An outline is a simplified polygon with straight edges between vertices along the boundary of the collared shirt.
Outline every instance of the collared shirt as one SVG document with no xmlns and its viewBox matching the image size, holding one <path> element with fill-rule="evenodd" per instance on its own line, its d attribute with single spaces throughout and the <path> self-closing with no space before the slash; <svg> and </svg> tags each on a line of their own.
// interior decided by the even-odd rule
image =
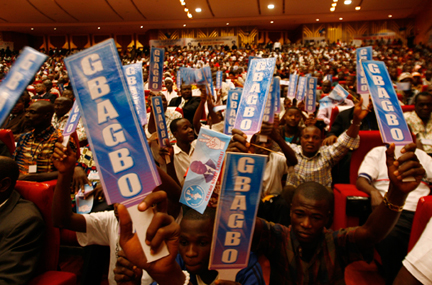
<svg viewBox="0 0 432 285">
<path fill-rule="evenodd" d="M 21 174 L 29 174 L 29 165 L 37 165 L 37 173 L 48 173 L 56 170 L 52 160 L 52 155 L 54 151 L 55 144 L 61 134 L 60 130 L 55 129 L 51 124 L 50 126 L 39 134 L 35 136 L 34 130 L 25 134 L 21 135 L 17 143 L 17 146 L 14 154 L 15 160 L 19 167 Z M 70 143 L 74 151 L 76 148 L 74 144 Z"/>
<path fill-rule="evenodd" d="M 349 263 L 360 260 L 372 261 L 373 255 L 373 246 L 369 249 L 360 249 L 355 243 L 355 232 L 357 228 L 348 228 L 335 231 L 324 229 L 321 240 L 317 244 L 315 251 L 311 259 L 307 262 L 302 259 L 302 248 L 291 228 L 265 221 L 261 219 L 263 226 L 259 239 L 252 249 L 259 254 L 264 254 L 270 262 L 271 269 L 270 284 L 345 284 L 344 279 L 344 269 Z"/>
<path fill-rule="evenodd" d="M 332 182 L 331 169 L 349 150 L 358 148 L 360 142 L 360 138 L 351 138 L 344 132 L 338 137 L 337 142 L 330 146 L 321 146 L 317 153 L 312 157 L 307 157 L 303 155 L 301 145 L 289 144 L 290 146 L 296 154 L 298 162 L 294 168 L 294 172 L 288 174 L 286 184 L 296 187 L 305 182 L 313 181 L 321 184 L 327 187 L 331 187 Z"/>
<path fill-rule="evenodd" d="M 56 113 L 54 113 L 51 123 L 57 129 L 61 130 L 63 132 L 70 115 L 72 108 L 71 110 L 60 118 L 59 119 Z M 76 128 L 76 131 L 79 141 L 82 141 L 87 139 L 86 133 L 83 124 L 82 126 L 82 122 L 81 117 Z"/>
<path fill-rule="evenodd" d="M 176 172 L 177 177 L 180 183 L 183 185 L 184 180 L 184 176 L 186 172 L 189 167 L 191 161 L 190 160 L 195 148 L 197 140 L 194 140 L 191 144 L 191 145 L 189 153 L 184 152 L 181 148 L 177 146 L 177 144 L 173 145 L 174 151 L 174 165 Z"/>
<path fill-rule="evenodd" d="M 404 117 L 412 132 L 416 135 L 418 134 L 420 139 L 423 139 L 432 140 L 432 114 L 431 114 L 426 126 L 424 124 L 422 120 L 420 119 L 415 111 L 410 111 L 412 112 L 406 112 L 404 113 Z M 432 153 L 432 145 L 424 144 L 423 145 L 424 151 L 428 153 Z"/>
</svg>

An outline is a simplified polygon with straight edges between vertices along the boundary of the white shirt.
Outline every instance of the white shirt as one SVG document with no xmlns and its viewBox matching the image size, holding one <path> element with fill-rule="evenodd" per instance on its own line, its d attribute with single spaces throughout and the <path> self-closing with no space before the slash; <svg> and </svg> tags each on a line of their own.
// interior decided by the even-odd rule
<svg viewBox="0 0 432 285">
<path fill-rule="evenodd" d="M 170 99 L 176 98 L 178 97 L 178 93 L 175 91 L 173 90 L 170 94 L 168 90 L 165 90 L 161 92 L 166 96 L 167 102 L 169 102 L 172 100 Z"/>
<path fill-rule="evenodd" d="M 190 159 L 194 151 L 196 144 L 197 140 L 195 140 L 191 143 L 191 147 L 189 153 L 184 152 L 181 148 L 177 146 L 177 144 L 173 145 L 174 151 L 174 165 L 176 172 L 177 177 L 182 186 L 184 182 L 184 176 L 186 172 L 190 165 Z"/>
<path fill-rule="evenodd" d="M 362 177 L 368 180 L 374 188 L 376 188 L 383 197 L 388 190 L 389 184 L 390 183 L 387 172 L 386 159 L 386 147 L 380 146 L 372 149 L 365 157 L 359 169 L 358 173 L 359 177 Z M 403 209 L 410 211 L 415 212 L 419 198 L 429 195 L 430 189 L 426 183 L 422 182 L 417 188 L 408 195 Z M 423 151 L 416 148 L 415 154 L 426 171 L 427 177 L 432 179 L 432 158 Z"/>
<path fill-rule="evenodd" d="M 266 195 L 280 195 L 283 189 L 282 182 L 282 176 L 288 172 L 288 167 L 286 163 L 286 159 L 282 152 L 281 155 L 274 153 L 270 153 L 266 166 L 264 174 L 263 183 L 263 193 Z"/>
</svg>

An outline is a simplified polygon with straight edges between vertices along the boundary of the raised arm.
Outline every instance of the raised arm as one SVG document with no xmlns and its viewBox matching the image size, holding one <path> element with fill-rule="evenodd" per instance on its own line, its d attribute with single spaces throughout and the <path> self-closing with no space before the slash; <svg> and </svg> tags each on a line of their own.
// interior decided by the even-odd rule
<svg viewBox="0 0 432 285">
<path fill-rule="evenodd" d="M 201 99 L 199 104 L 195 112 L 193 119 L 193 126 L 195 130 L 195 131 L 197 135 L 200 131 L 201 125 L 200 119 L 201 120 L 203 112 L 204 112 L 206 100 L 207 100 L 207 96 L 206 89 L 204 88 L 200 88 L 201 92 L 200 99 Z"/>
</svg>

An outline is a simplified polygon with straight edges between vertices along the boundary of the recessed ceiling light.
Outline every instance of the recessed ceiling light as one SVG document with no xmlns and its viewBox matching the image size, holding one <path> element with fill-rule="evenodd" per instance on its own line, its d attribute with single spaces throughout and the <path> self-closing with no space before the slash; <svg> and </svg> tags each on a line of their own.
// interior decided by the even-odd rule
<svg viewBox="0 0 432 285">
<path fill-rule="evenodd" d="M 187 14 L 188 18 L 192 18 L 192 14 L 188 12 Z"/>
<path fill-rule="evenodd" d="M 184 12 L 188 12 L 189 11 L 188 8 L 184 8 Z"/>
<path fill-rule="evenodd" d="M 229 25 L 229 23 L 226 23 L 226 25 Z"/>
<path fill-rule="evenodd" d="M 388 15 L 389 18 L 393 17 L 391 16 L 393 15 Z"/>
<path fill-rule="evenodd" d="M 338 4 L 336 3 L 332 3 L 331 6 L 334 7 Z"/>
<path fill-rule="evenodd" d="M 141 30 L 143 27 L 144 26 L 140 26 Z"/>
<path fill-rule="evenodd" d="M 344 3 L 346 5 L 350 5 L 352 2 L 352 0 L 345 0 Z"/>
<path fill-rule="evenodd" d="M 56 30 L 56 28 L 53 29 Z"/>
<path fill-rule="evenodd" d="M 269 4 L 268 7 L 268 9 L 274 9 L 275 5 L 274 7 L 274 4 Z"/>
<path fill-rule="evenodd" d="M 361 8 L 361 6 L 357 6 L 356 5 L 355 10 L 360 10 Z"/>
<path fill-rule="evenodd" d="M 343 18 L 339 18 L 339 20 L 343 20 Z"/>
<path fill-rule="evenodd" d="M 337 0 L 333 0 L 334 3 L 335 1 L 335 3 L 339 1 Z"/>
<path fill-rule="evenodd" d="M 100 29 L 100 27 L 97 28 Z"/>
<path fill-rule="evenodd" d="M 316 19 L 316 21 L 319 21 L 319 19 Z"/>
<path fill-rule="evenodd" d="M 274 21 L 270 21 L 271 24 L 275 22 Z"/>
<path fill-rule="evenodd" d="M 335 11 L 335 7 L 331 7 L 330 10 L 331 12 Z"/>
<path fill-rule="evenodd" d="M 195 11 L 199 13 L 200 12 L 203 10 L 200 8 L 196 8 Z"/>
<path fill-rule="evenodd" d="M 185 27 L 186 27 L 186 24 L 182 25 Z"/>
<path fill-rule="evenodd" d="M 34 30 L 34 28 L 31 28 L 31 30 Z"/>
</svg>

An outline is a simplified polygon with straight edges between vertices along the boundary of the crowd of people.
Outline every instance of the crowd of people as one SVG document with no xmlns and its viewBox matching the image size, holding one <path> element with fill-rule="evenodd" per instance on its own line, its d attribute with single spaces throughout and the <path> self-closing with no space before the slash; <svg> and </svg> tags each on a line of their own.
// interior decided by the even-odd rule
<svg viewBox="0 0 432 285">
<path fill-rule="evenodd" d="M 336 183 L 348 183 L 351 154 L 360 145 L 359 131 L 378 130 L 378 125 L 371 101 L 367 109 L 362 108 L 363 99 L 357 92 L 356 46 L 346 43 L 334 43 L 246 46 L 241 48 L 225 46 L 167 47 L 164 60 L 163 89 L 157 92 L 148 89 L 149 48 L 133 49 L 119 53 L 123 64 L 142 62 L 148 124 L 143 126 L 163 184 L 140 204 L 139 210 L 143 211 L 154 205 L 159 212 L 152 220 L 147 235 L 147 243 L 156 250 L 164 239 L 171 255 L 149 264 L 130 225 L 130 218 L 123 205 L 106 205 L 100 184 L 95 185 L 93 211 L 89 214 L 77 214 L 72 207 L 71 195 L 83 190 L 86 184 L 92 184 L 87 175 L 97 169 L 83 123 L 79 122 L 76 133 L 64 147 L 62 134 L 76 96 L 63 61 L 65 57 L 78 51 L 50 50 L 48 59 L 41 67 L 0 128 L 12 130 L 17 149 L 11 154 L 6 144 L 0 142 L 0 215 L 3 220 L 21 215 L 16 211 L 4 212 L 23 199 L 13 188 L 17 180 L 36 181 L 57 180 L 53 201 L 53 221 L 56 226 L 76 231 L 78 243 L 92 252 L 109 249 L 109 265 L 108 280 L 110 284 L 210 284 L 265 284 L 259 257 L 264 255 L 270 263 L 270 284 L 344 284 L 344 268 L 351 262 L 359 260 L 372 261 L 375 248 L 381 257 L 386 283 L 412 284 L 415 280 L 432 283 L 432 271 L 419 273 L 412 270 L 418 260 L 413 254 L 407 257 L 409 237 L 418 199 L 430 194 L 429 182 L 432 176 L 432 48 L 420 44 L 409 48 L 398 41 L 372 41 L 374 59 L 385 62 L 401 105 L 412 105 L 412 111 L 403 113 L 416 142 L 403 147 L 400 158 L 394 159 L 395 146 L 373 148 L 366 156 L 359 170 L 356 188 L 370 195 L 372 211 L 364 224 L 359 227 L 330 231 L 334 205 L 332 187 Z M 275 116 L 274 124 L 263 122 L 261 132 L 249 141 L 241 131 L 234 129 L 228 151 L 268 155 L 262 185 L 262 195 L 253 237 L 252 252 L 248 266 L 238 273 L 235 282 L 219 280 L 218 272 L 208 268 L 219 188 L 215 193 L 203 215 L 179 204 L 181 191 L 201 127 L 223 132 L 225 116 L 222 106 L 226 104 L 229 90 L 245 85 L 250 57 L 276 57 L 274 76 L 280 77 L 281 112 Z M 20 263 L 29 253 L 18 244 L 14 247 L 0 239 L 0 278 L 11 284 L 25 284 L 32 276 L 41 249 L 34 246 L 32 262 Z M 306 113 L 303 102 L 287 97 L 289 77 L 294 73 L 317 77 L 317 107 L 314 113 Z M 210 97 L 207 86 L 178 84 L 177 71 L 182 67 L 199 68 L 210 66 L 215 80 L 217 70 L 223 72 L 222 86 Z M 159 147 L 150 98 L 161 95 L 169 134 L 169 143 Z M 331 95 L 332 89 L 339 84 L 349 92 L 349 96 L 333 103 L 341 112 L 332 119 L 328 108 L 319 108 L 319 100 Z M 10 51 L 1 51 L 0 79 L 6 75 L 18 54 Z M 102 275 L 87 269 L 81 280 L 81 284 L 98 284 Z M 97 254 L 89 254 L 85 267 L 98 267 L 100 261 Z M 15 254 L 15 266 L 4 265 L 1 255 Z M 44 237 L 39 234 L 31 234 L 33 244 Z M 404 177 L 414 177 L 416 181 L 402 182 Z M 100 245 L 104 248 L 90 248 L 89 245 Z"/>
</svg>

